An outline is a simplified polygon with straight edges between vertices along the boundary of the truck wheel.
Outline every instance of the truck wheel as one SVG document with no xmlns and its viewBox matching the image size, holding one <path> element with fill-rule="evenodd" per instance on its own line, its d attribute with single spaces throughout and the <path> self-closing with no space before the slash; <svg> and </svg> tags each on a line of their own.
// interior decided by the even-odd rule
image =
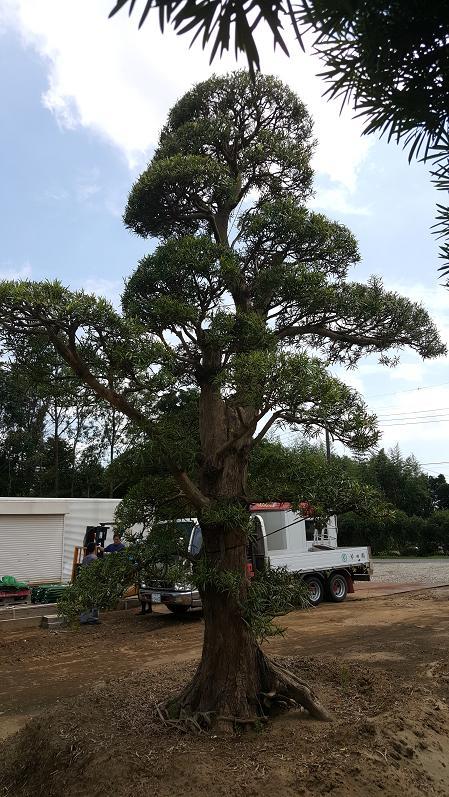
<svg viewBox="0 0 449 797">
<path fill-rule="evenodd" d="M 312 575 L 304 578 L 304 582 L 308 585 L 309 591 L 308 600 L 312 606 L 316 606 L 323 601 L 324 595 L 324 586 L 322 581 L 320 577 Z"/>
<path fill-rule="evenodd" d="M 170 611 L 176 615 L 184 615 L 188 612 L 189 608 L 188 606 L 180 605 L 168 605 L 167 607 Z"/>
<path fill-rule="evenodd" d="M 347 596 L 348 587 L 347 582 L 345 576 L 339 573 L 334 573 L 336 574 L 331 575 L 328 581 L 328 592 L 330 600 L 334 602 L 341 602 L 345 600 Z"/>
</svg>

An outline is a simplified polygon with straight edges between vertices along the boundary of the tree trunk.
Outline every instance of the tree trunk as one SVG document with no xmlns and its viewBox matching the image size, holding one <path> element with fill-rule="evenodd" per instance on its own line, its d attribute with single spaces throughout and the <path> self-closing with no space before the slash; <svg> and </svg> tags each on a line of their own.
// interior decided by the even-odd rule
<svg viewBox="0 0 449 797">
<path fill-rule="evenodd" d="M 294 675 L 269 660 L 261 650 L 245 618 L 245 604 L 250 586 L 246 568 L 247 556 L 247 531 L 242 527 L 229 527 L 220 516 L 220 506 L 226 514 L 226 506 L 238 516 L 239 505 L 243 510 L 254 411 L 226 405 L 214 384 L 202 386 L 200 401 L 200 428 L 202 456 L 200 486 L 215 508 L 217 520 L 212 523 L 207 509 L 200 520 L 203 536 L 203 563 L 211 574 L 200 589 L 204 612 L 205 630 L 201 661 L 193 679 L 183 692 L 158 709 L 166 721 L 199 727 L 217 725 L 228 728 L 250 725 L 265 719 L 272 703 L 295 704 L 306 708 L 311 716 L 320 719 L 331 718 L 307 686 L 296 679 Z"/>
<path fill-rule="evenodd" d="M 57 498 L 59 494 L 59 415 L 58 408 L 55 404 L 54 437 L 54 494 Z"/>
<path fill-rule="evenodd" d="M 111 430 L 109 452 L 109 465 L 112 466 L 114 459 L 115 453 L 116 431 L 116 411 L 113 407 L 112 411 L 111 424 Z M 109 497 L 113 499 L 114 491 L 114 487 L 112 474 L 109 479 Z"/>
<path fill-rule="evenodd" d="M 76 431 L 74 436 L 72 449 L 71 486 L 70 493 L 71 497 L 74 497 L 74 492 L 76 472 L 76 459 L 77 449 L 79 438 L 81 434 L 81 423 L 78 412 L 77 415 L 77 420 Z"/>
<path fill-rule="evenodd" d="M 205 625 L 203 648 L 201 661 L 192 681 L 180 695 L 168 701 L 160 710 L 167 721 L 200 727 L 218 726 L 222 730 L 255 724 L 266 719 L 273 704 L 301 705 L 315 718 L 323 720 L 331 719 L 308 687 L 286 670 L 269 660 L 261 650 L 244 618 L 244 604 L 249 585 L 246 573 L 246 533 L 242 530 L 226 531 L 215 527 L 214 532 L 206 527 L 203 532 L 208 561 L 216 564 L 218 576 L 224 580 L 227 574 L 241 573 L 241 580 L 237 595 L 233 590 L 221 589 L 215 581 L 201 591 Z"/>
</svg>

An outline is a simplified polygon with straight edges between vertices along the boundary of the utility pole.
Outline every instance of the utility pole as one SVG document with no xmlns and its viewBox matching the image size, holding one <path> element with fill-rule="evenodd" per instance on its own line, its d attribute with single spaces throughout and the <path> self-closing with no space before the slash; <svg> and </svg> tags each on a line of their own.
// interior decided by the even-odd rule
<svg viewBox="0 0 449 797">
<path fill-rule="evenodd" d="M 328 463 L 330 463 L 331 459 L 331 447 L 330 436 L 329 431 L 327 425 L 325 428 L 326 449 L 326 458 Z"/>
</svg>

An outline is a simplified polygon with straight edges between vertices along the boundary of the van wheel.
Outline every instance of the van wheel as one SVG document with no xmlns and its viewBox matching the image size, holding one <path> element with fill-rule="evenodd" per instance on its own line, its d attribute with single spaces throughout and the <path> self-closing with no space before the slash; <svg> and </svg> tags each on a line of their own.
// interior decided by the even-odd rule
<svg viewBox="0 0 449 797">
<path fill-rule="evenodd" d="M 328 581 L 328 592 L 330 600 L 334 602 L 341 602 L 346 599 L 348 590 L 347 581 L 344 575 L 337 573 L 331 575 Z"/>
<path fill-rule="evenodd" d="M 167 607 L 170 611 L 176 615 L 184 615 L 188 612 L 189 608 L 188 606 L 180 605 L 168 605 Z"/>
<path fill-rule="evenodd" d="M 309 593 L 308 598 L 309 602 L 312 606 L 316 606 L 323 601 L 324 595 L 324 588 L 323 583 L 320 577 L 311 575 L 304 578 L 304 581 L 307 585 L 309 589 Z"/>
</svg>

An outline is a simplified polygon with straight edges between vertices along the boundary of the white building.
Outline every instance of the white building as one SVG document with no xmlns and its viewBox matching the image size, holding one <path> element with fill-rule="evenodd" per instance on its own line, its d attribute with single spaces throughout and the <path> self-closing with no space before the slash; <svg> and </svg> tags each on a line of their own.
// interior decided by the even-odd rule
<svg viewBox="0 0 449 797">
<path fill-rule="evenodd" d="M 0 578 L 8 574 L 31 583 L 68 582 L 71 578 L 74 548 L 82 545 L 87 526 L 96 526 L 102 523 L 110 524 L 113 520 L 115 510 L 119 503 L 119 499 L 67 498 L 38 498 L 9 497 L 0 499 Z M 112 542 L 112 530 L 108 534 L 108 542 Z"/>
</svg>

